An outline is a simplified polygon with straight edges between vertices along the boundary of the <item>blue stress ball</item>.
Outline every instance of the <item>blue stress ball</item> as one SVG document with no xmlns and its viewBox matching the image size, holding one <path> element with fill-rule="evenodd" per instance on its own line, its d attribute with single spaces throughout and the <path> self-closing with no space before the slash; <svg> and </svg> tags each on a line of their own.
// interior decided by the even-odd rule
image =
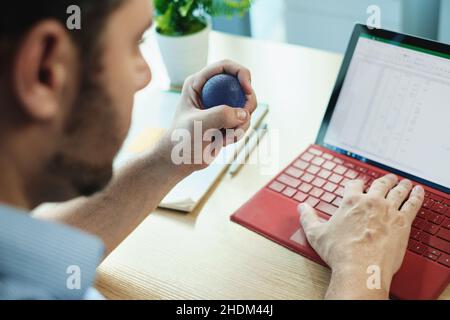
<svg viewBox="0 0 450 320">
<path fill-rule="evenodd" d="M 201 93 L 201 98 L 204 109 L 208 109 L 216 106 L 223 105 L 227 105 L 231 107 L 238 108 L 243 108 L 246 103 L 246 96 L 244 91 L 240 84 L 239 80 L 235 77 L 231 75 L 225 74 L 221 74 L 214 76 L 207 81 L 204 86 Z"/>
</svg>

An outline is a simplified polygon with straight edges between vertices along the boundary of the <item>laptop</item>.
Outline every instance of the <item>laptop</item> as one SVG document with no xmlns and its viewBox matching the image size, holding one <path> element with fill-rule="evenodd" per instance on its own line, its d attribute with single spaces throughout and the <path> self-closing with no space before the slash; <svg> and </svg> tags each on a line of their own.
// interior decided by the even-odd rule
<svg viewBox="0 0 450 320">
<path fill-rule="evenodd" d="M 307 202 L 316 209 L 321 217 L 328 219 L 336 212 L 342 200 L 344 183 L 350 179 L 363 179 L 367 188 L 376 179 L 390 172 L 424 186 L 426 194 L 424 203 L 413 224 L 407 251 L 401 268 L 392 281 L 390 294 L 392 298 L 407 299 L 435 299 L 447 288 L 450 278 L 450 45 L 443 44 L 381 29 L 370 29 L 363 25 L 356 25 L 315 143 L 311 145 L 254 196 L 231 216 L 231 220 L 276 242 L 320 264 L 326 265 L 309 245 L 300 224 L 296 208 L 299 203 Z"/>
</svg>

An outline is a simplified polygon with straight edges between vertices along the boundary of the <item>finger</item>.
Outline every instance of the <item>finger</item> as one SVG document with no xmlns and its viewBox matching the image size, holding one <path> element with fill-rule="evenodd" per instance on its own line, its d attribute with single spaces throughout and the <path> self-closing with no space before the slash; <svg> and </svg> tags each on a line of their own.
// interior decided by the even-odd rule
<svg viewBox="0 0 450 320">
<path fill-rule="evenodd" d="M 238 108 L 234 108 L 227 106 L 222 105 L 217 107 L 202 111 L 201 113 L 204 129 L 224 129 L 235 128 L 243 124 L 248 121 L 250 117 L 248 111 Z"/>
<path fill-rule="evenodd" d="M 246 95 L 246 105 L 245 103 L 244 109 L 246 109 L 251 115 L 256 109 L 258 104 L 257 103 L 257 98 L 255 93 L 252 88 L 252 93 Z"/>
<path fill-rule="evenodd" d="M 425 194 L 423 187 L 419 186 L 415 186 L 412 190 L 408 200 L 405 203 L 402 207 L 400 211 L 401 212 L 405 213 L 410 219 L 410 221 L 414 220 L 417 214 L 423 203 Z"/>
<path fill-rule="evenodd" d="M 203 107 L 201 102 L 200 95 L 197 93 L 193 87 L 193 85 L 195 81 L 195 77 L 194 75 L 187 78 L 184 83 L 181 95 L 181 100 L 186 102 L 187 101 L 191 102 L 189 103 L 181 103 L 182 107 L 189 107 L 187 108 L 193 107 L 198 109 L 202 109 Z"/>
<path fill-rule="evenodd" d="M 388 192 L 398 183 L 398 178 L 396 175 L 392 174 L 388 174 L 378 179 L 373 182 L 369 189 L 368 194 L 375 196 L 380 196 L 385 197 Z"/>
<path fill-rule="evenodd" d="M 241 131 L 238 133 L 242 133 L 241 132 L 245 134 L 248 130 L 250 127 L 251 122 L 249 121 L 247 121 L 247 122 L 237 127 L 236 130 L 237 130 Z M 240 138 L 242 138 L 241 136 Z"/>
<path fill-rule="evenodd" d="M 240 82 L 240 83 L 243 88 L 246 95 L 253 95 L 253 90 L 251 84 L 251 75 L 250 71 L 246 68 L 234 62 L 228 60 L 224 60 L 213 64 L 205 68 L 194 76 L 192 86 L 199 95 L 203 87 L 207 80 L 216 75 L 225 73 L 236 76 Z"/>
<path fill-rule="evenodd" d="M 362 194 L 364 189 L 364 181 L 358 179 L 356 180 L 350 180 L 345 184 L 344 191 L 344 198 L 346 198 Z"/>
<path fill-rule="evenodd" d="M 301 225 L 309 242 L 313 247 L 317 237 L 316 236 L 318 230 L 320 226 L 322 226 L 324 222 L 322 222 L 316 212 L 316 210 L 306 203 L 298 205 L 297 209 L 300 215 L 300 219 Z"/>
<path fill-rule="evenodd" d="M 388 200 L 393 204 L 396 209 L 399 209 L 403 202 L 405 201 L 409 194 L 413 186 L 411 181 L 406 179 L 404 179 L 394 188 L 390 190 L 387 196 L 387 200 Z"/>
</svg>

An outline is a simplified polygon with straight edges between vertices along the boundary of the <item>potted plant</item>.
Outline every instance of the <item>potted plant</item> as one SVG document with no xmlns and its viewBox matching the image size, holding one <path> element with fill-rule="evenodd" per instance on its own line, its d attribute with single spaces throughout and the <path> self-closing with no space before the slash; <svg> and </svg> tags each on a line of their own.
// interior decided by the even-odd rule
<svg viewBox="0 0 450 320">
<path fill-rule="evenodd" d="M 156 29 L 157 40 L 172 86 L 182 86 L 186 77 L 197 72 L 206 66 L 208 57 L 209 39 L 209 35 L 211 28 L 211 22 L 210 18 L 216 16 L 227 16 L 242 15 L 250 9 L 253 0 L 154 0 Z"/>
</svg>

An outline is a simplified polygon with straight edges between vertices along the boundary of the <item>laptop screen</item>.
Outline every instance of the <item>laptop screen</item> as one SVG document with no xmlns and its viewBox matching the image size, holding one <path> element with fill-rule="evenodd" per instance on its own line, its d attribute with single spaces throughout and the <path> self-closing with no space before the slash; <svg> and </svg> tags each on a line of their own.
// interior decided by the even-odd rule
<svg viewBox="0 0 450 320">
<path fill-rule="evenodd" d="M 450 54 L 367 34 L 362 32 L 358 38 L 332 114 L 328 121 L 322 144 L 329 148 L 367 162 L 368 160 L 430 182 L 434 185 L 450 188 Z"/>
</svg>

